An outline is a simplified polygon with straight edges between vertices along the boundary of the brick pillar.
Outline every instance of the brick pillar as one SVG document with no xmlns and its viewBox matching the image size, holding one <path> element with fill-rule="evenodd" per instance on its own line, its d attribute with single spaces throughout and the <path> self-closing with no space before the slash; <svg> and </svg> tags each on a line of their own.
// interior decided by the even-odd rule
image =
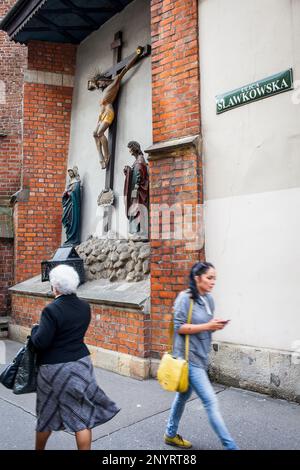
<svg viewBox="0 0 300 470">
<path fill-rule="evenodd" d="M 75 68 L 76 46 L 68 44 L 61 44 L 33 41 L 28 44 L 28 69 L 25 74 L 24 97 L 24 118 L 23 173 L 24 177 L 22 198 L 15 204 L 15 281 L 19 282 L 40 273 L 40 262 L 51 257 L 61 242 L 61 216 L 62 212 L 61 199 L 65 187 L 66 169 L 69 140 L 73 79 Z"/>
<path fill-rule="evenodd" d="M 202 258 L 204 250 L 195 235 L 201 229 L 195 225 L 196 211 L 203 200 L 202 193 L 202 167 L 200 133 L 200 98 L 198 34 L 198 9 L 196 0 L 151 0 L 152 59 L 153 127 L 153 146 L 148 149 L 150 169 L 151 239 L 152 256 L 151 261 L 151 302 L 152 356 L 157 358 L 165 348 L 168 337 L 168 328 L 174 300 L 178 292 L 187 287 L 187 275 L 193 263 Z M 171 209 L 170 225 L 167 217 L 154 218 L 154 213 L 160 204 L 164 204 Z M 184 210 L 191 215 L 192 231 L 187 226 L 188 220 L 184 218 Z M 189 243 L 194 236 L 194 244 Z M 171 228 L 171 237 L 167 234 Z"/>
<path fill-rule="evenodd" d="M 13 283 L 13 235 L 8 227 L 11 221 L 9 202 L 12 195 L 20 188 L 21 178 L 22 134 L 22 105 L 23 83 L 24 72 L 27 62 L 27 48 L 9 40 L 8 35 L 0 30 L 0 315 L 8 315 L 10 312 L 10 303 L 8 293 L 8 289 Z M 0 2 L 0 18 L 4 17 L 7 12 L 16 2 L 16 0 L 8 0 Z"/>
</svg>

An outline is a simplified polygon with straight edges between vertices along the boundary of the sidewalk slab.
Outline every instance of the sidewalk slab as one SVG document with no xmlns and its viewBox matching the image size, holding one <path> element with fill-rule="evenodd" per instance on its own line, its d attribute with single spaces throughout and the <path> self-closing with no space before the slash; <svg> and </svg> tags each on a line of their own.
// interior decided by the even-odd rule
<svg viewBox="0 0 300 470">
<path fill-rule="evenodd" d="M 142 381 L 95 368 L 98 385 L 121 407 L 121 411 L 109 422 L 93 430 L 93 449 L 104 450 L 175 450 L 164 444 L 163 437 L 174 394 L 161 389 L 157 381 L 153 379 Z M 253 392 L 218 385 L 214 385 L 225 422 L 241 449 L 268 449 L 272 450 L 291 449 L 300 449 L 300 405 Z M 35 421 L 35 394 L 15 395 L 0 384 L 0 413 L 1 417 L 0 436 L 0 449 L 32 449 L 34 445 Z M 193 394 L 188 402 L 180 424 L 179 433 L 193 442 L 193 450 L 222 449 L 221 444 L 209 425 L 206 413 L 200 400 Z M 76 449 L 74 436 L 66 432 L 56 432 L 51 437 L 47 446 L 48 449 Z M 21 345 L 12 341 L 5 340 L 7 364 L 19 349 Z M 0 370 L 5 367 L 1 364 Z"/>
<path fill-rule="evenodd" d="M 242 450 L 300 450 L 300 406 L 283 400 L 273 399 L 267 396 L 234 388 L 229 388 L 218 393 L 219 404 L 224 419 L 230 432 Z M 101 450 L 169 450 L 173 448 L 164 444 L 163 436 L 170 410 L 150 416 L 145 420 L 129 427 L 120 430 L 93 443 L 93 448 Z M 193 443 L 193 450 L 222 450 L 222 446 L 209 424 L 206 413 L 200 401 L 196 399 L 187 403 L 178 432 Z"/>
<path fill-rule="evenodd" d="M 0 435 L 0 450 L 33 450 L 35 443 L 35 429 L 36 421 L 35 417 L 30 414 L 11 404 L 4 401 L 0 397 L 0 414 L 1 418 Z M 74 437 L 64 432 L 60 433 L 53 433 L 53 435 L 49 441 L 48 449 L 59 450 L 76 450 L 76 445 Z"/>
</svg>

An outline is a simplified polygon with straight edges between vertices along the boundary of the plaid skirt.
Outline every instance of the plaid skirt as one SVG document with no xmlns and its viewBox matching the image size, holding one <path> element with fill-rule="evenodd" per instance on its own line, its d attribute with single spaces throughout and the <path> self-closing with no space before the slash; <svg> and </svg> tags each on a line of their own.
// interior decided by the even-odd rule
<svg viewBox="0 0 300 470">
<path fill-rule="evenodd" d="M 91 429 L 108 421 L 118 413 L 120 409 L 104 392 L 97 384 L 94 373 L 92 364 L 89 355 L 77 361 L 57 364 L 40 365 L 37 381 L 37 400 L 36 404 L 37 420 L 37 425 L 36 430 L 40 432 L 45 431 L 53 431 L 64 430 L 75 432 L 85 429 Z"/>
</svg>

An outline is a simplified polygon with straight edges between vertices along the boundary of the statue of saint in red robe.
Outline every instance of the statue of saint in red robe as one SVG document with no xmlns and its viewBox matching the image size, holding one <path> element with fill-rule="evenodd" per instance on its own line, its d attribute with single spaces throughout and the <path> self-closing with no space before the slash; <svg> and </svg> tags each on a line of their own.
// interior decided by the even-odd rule
<svg viewBox="0 0 300 470">
<path fill-rule="evenodd" d="M 148 238 L 148 221 L 149 199 L 149 180 L 148 167 L 139 144 L 134 141 L 132 141 L 127 144 L 131 154 L 135 157 L 135 161 L 131 167 L 125 166 L 124 170 L 125 178 L 124 191 L 126 215 L 129 221 L 129 233 L 132 235 L 139 235 L 144 238 Z"/>
</svg>

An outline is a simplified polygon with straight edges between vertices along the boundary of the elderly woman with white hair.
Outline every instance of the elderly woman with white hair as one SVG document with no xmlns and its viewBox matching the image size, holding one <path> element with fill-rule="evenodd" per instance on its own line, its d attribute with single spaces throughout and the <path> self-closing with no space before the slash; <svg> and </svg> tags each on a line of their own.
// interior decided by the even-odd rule
<svg viewBox="0 0 300 470">
<path fill-rule="evenodd" d="M 59 265 L 50 271 L 50 284 L 55 300 L 44 308 L 41 315 L 40 324 L 33 327 L 31 335 L 31 340 L 37 351 L 38 355 L 39 369 L 37 383 L 37 411 L 36 450 L 44 450 L 48 439 L 52 431 L 65 430 L 75 433 L 78 450 L 90 450 L 92 438 L 91 429 L 106 422 L 115 416 L 120 409 L 97 385 L 88 349 L 84 343 L 84 337 L 91 319 L 90 307 L 88 303 L 78 298 L 76 292 L 79 281 L 78 275 L 72 267 L 65 265 Z"/>
</svg>

